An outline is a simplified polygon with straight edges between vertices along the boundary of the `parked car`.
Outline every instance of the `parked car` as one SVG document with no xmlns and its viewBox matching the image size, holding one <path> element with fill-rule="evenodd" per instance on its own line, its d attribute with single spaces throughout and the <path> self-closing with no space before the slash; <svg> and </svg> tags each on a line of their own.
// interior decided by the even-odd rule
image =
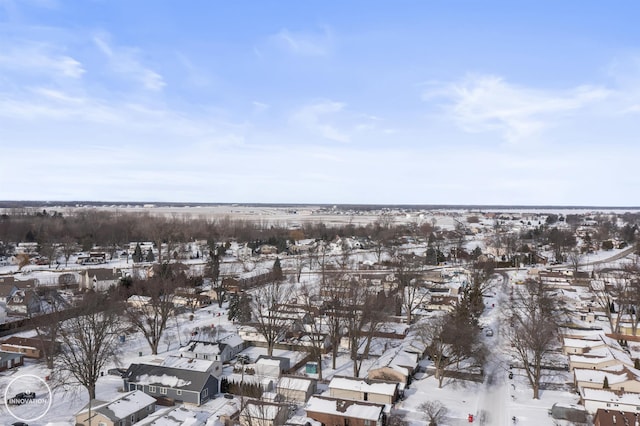
<svg viewBox="0 0 640 426">
<path fill-rule="evenodd" d="M 112 368 L 107 371 L 108 374 L 111 375 L 119 376 L 119 377 L 123 378 L 126 376 L 127 370 L 128 369 L 120 368 Z"/>
<path fill-rule="evenodd" d="M 485 331 L 485 335 L 489 337 L 493 336 L 494 334 L 493 330 L 491 328 L 487 328 Z"/>
</svg>

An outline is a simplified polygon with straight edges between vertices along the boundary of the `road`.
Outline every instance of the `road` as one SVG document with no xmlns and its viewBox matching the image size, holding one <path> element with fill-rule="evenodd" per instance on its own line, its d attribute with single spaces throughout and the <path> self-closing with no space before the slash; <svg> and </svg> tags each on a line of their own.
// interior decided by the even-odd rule
<svg viewBox="0 0 640 426">
<path fill-rule="evenodd" d="M 479 425 L 506 425 L 511 424 L 512 411 L 510 401 L 511 397 L 508 366 L 507 353 L 505 349 L 506 342 L 501 333 L 501 319 L 500 306 L 505 303 L 508 293 L 508 276 L 505 272 L 494 275 L 496 282 L 496 298 L 485 299 L 487 307 L 480 323 L 493 330 L 493 336 L 484 336 L 487 346 L 490 351 L 485 368 L 485 379 L 483 385 L 484 389 L 478 399 L 476 413 Z"/>
</svg>

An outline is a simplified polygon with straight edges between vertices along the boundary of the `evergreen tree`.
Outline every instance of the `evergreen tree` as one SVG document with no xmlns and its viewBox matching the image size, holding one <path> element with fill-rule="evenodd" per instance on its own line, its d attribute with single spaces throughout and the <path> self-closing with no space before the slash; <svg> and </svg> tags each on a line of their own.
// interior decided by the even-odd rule
<svg viewBox="0 0 640 426">
<path fill-rule="evenodd" d="M 280 260 L 278 256 L 274 262 L 273 269 L 273 276 L 275 281 L 281 281 L 283 278 L 283 273 Z"/>
<path fill-rule="evenodd" d="M 147 262 L 153 262 L 155 261 L 155 257 L 153 252 L 151 248 L 150 247 L 146 255 L 145 260 Z"/>
<path fill-rule="evenodd" d="M 141 248 L 139 244 L 140 243 L 138 243 L 135 248 L 134 252 L 132 256 L 132 260 L 135 262 L 142 262 L 143 258 L 143 256 Z"/>
<path fill-rule="evenodd" d="M 606 375 L 604 378 L 603 385 L 603 389 L 609 389 L 609 383 L 608 378 Z"/>
</svg>

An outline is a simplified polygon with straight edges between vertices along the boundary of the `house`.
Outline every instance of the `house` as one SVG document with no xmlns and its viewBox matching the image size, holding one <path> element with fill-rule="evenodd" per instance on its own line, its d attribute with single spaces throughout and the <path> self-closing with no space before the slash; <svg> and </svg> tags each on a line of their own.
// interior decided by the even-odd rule
<svg viewBox="0 0 640 426">
<path fill-rule="evenodd" d="M 633 426 L 640 424 L 640 413 L 628 412 L 618 410 L 598 409 L 596 412 L 594 419 L 594 426 L 622 426 L 626 425 Z"/>
<path fill-rule="evenodd" d="M 0 371 L 4 371 L 10 369 L 20 366 L 24 364 L 24 355 L 17 353 L 0 351 Z"/>
<path fill-rule="evenodd" d="M 369 370 L 367 376 L 370 379 L 378 379 L 396 381 L 404 386 L 410 383 L 411 378 L 418 368 L 418 354 L 414 353 L 406 352 L 401 346 L 396 349 L 387 351 L 375 362 Z"/>
<path fill-rule="evenodd" d="M 140 391 L 136 390 L 125 394 L 110 402 L 106 402 L 95 400 L 90 401 L 81 411 L 76 414 L 76 426 L 88 426 L 92 425 L 109 426 L 130 426 L 146 417 L 155 411 L 156 403 L 156 399 Z"/>
<path fill-rule="evenodd" d="M 309 400 L 305 408 L 307 417 L 319 422 L 325 426 L 384 426 L 386 421 L 385 408 L 384 404 L 347 400 L 336 398 L 317 396 L 312 396 Z"/>
<path fill-rule="evenodd" d="M 596 413 L 598 409 L 625 411 L 636 413 L 640 413 L 640 393 L 616 392 L 609 390 L 585 388 L 580 388 L 580 401 L 588 412 L 592 413 Z"/>
<path fill-rule="evenodd" d="M 317 391 L 317 381 L 314 379 L 304 377 L 284 376 L 279 379 L 276 389 L 277 394 L 281 395 L 285 402 L 294 403 L 304 403 Z"/>
<path fill-rule="evenodd" d="M 222 375 L 222 362 L 214 360 L 208 360 L 184 357 L 180 356 L 170 355 L 165 358 L 159 365 L 169 367 L 196 371 L 207 372 L 219 379 Z"/>
<path fill-rule="evenodd" d="M 0 304 L 6 305 L 8 301 L 19 289 L 15 284 L 15 280 L 11 277 L 2 277 L 0 283 Z"/>
<path fill-rule="evenodd" d="M 84 290 L 105 291 L 112 287 L 116 287 L 121 277 L 115 268 L 111 269 L 107 268 L 97 268 L 95 269 L 87 269 L 80 277 L 79 289 Z"/>
<path fill-rule="evenodd" d="M 29 316 L 40 313 L 42 308 L 40 297 L 31 289 L 20 289 L 9 298 L 6 304 L 6 308 L 8 315 Z"/>
<path fill-rule="evenodd" d="M 135 295 L 131 295 L 127 300 L 127 305 L 133 308 L 135 308 L 139 309 L 147 305 L 151 301 L 151 297 L 149 296 Z"/>
<path fill-rule="evenodd" d="M 607 347 L 590 351 L 584 354 L 569 355 L 569 366 L 570 370 L 577 368 L 599 370 L 619 365 L 625 365 L 629 367 L 634 367 L 634 361 L 630 358 L 628 354 L 620 350 L 611 348 L 607 346 Z"/>
<path fill-rule="evenodd" d="M 609 347 L 618 350 L 622 349 L 616 340 L 615 340 L 603 335 L 597 335 L 595 336 L 587 336 L 583 338 L 571 338 L 567 337 L 563 338 L 563 354 L 567 355 L 574 354 L 586 354 L 594 350 Z"/>
<path fill-rule="evenodd" d="M 44 347 L 45 343 L 40 338 L 30 338 L 24 337 L 12 336 L 0 343 L 0 350 L 10 352 L 22 353 L 26 358 L 39 359 L 44 356 Z"/>
<path fill-rule="evenodd" d="M 241 426 L 277 426 L 284 425 L 288 417 L 289 411 L 289 405 L 257 400 L 247 400 L 245 407 L 240 413 L 239 421 Z"/>
<path fill-rule="evenodd" d="M 212 398 L 218 391 L 218 379 L 208 372 L 198 371 L 148 364 L 130 364 L 124 378 L 124 390 L 140 390 L 151 396 L 170 399 L 191 404 L 200 405 Z"/>
<path fill-rule="evenodd" d="M 266 356 L 262 355 L 256 360 L 255 367 L 255 371 L 257 375 L 266 376 L 277 378 L 283 373 L 287 373 L 290 368 L 290 359 L 285 357 Z"/>
<path fill-rule="evenodd" d="M 182 406 L 176 407 L 169 407 L 157 411 L 135 425 L 136 426 L 205 426 L 210 414 L 206 412 L 189 410 Z"/>
<path fill-rule="evenodd" d="M 576 389 L 585 388 L 603 389 L 605 384 L 605 377 L 610 390 L 615 391 L 640 393 L 640 371 L 623 365 L 619 365 L 605 370 L 579 369 L 574 369 L 574 381 Z"/>
<path fill-rule="evenodd" d="M 224 363 L 229 361 L 233 358 L 245 348 L 245 343 L 239 335 L 235 334 L 231 334 L 221 339 L 216 342 L 203 339 L 193 339 L 184 347 L 180 351 L 183 356 L 192 358 L 219 361 Z"/>
<path fill-rule="evenodd" d="M 334 398 L 354 400 L 384 404 L 393 404 L 399 399 L 399 386 L 397 382 L 378 380 L 334 376 L 329 385 L 329 395 Z"/>
</svg>

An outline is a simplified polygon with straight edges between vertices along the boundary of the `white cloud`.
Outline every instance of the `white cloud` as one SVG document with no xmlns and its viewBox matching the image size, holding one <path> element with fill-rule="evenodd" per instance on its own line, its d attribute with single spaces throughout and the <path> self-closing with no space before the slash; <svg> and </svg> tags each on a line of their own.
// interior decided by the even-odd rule
<svg viewBox="0 0 640 426">
<path fill-rule="evenodd" d="M 293 32 L 285 28 L 280 30 L 277 34 L 271 36 L 271 40 L 277 45 L 295 54 L 305 56 L 323 56 L 329 54 L 332 49 L 333 43 L 333 37 L 329 29 L 325 27 L 322 32 L 318 33 L 304 32 Z"/>
<path fill-rule="evenodd" d="M 339 113 L 343 111 L 345 106 L 343 103 L 331 101 L 321 101 L 312 104 L 306 105 L 297 110 L 291 117 L 293 122 L 302 126 L 310 131 L 318 134 L 327 139 L 340 142 L 350 142 L 350 136 L 344 131 L 339 129 L 337 125 L 333 123 Z"/>
<path fill-rule="evenodd" d="M 37 74 L 48 74 L 54 76 L 61 76 L 69 78 L 78 79 L 86 72 L 81 63 L 77 60 L 67 55 L 56 53 L 54 48 L 48 44 L 40 43 L 19 43 L 17 46 L 15 39 L 10 46 L 0 43 L 0 69 L 4 69 L 18 71 L 22 73 Z"/>
<path fill-rule="evenodd" d="M 102 53 L 109 59 L 110 65 L 113 71 L 119 74 L 138 82 L 145 88 L 152 91 L 161 91 L 166 84 L 162 76 L 154 70 L 143 65 L 139 59 L 140 53 L 138 49 L 127 47 L 114 46 L 109 40 L 109 34 L 101 33 L 93 37 L 94 42 Z"/>
<path fill-rule="evenodd" d="M 536 135 L 556 122 L 564 116 L 574 114 L 581 110 L 610 96 L 612 92 L 602 87 L 588 86 L 580 86 L 569 90 L 557 91 L 537 89 L 511 84 L 499 77 L 490 75 L 474 75 L 466 78 L 462 81 L 431 88 L 424 92 L 423 99 L 430 100 L 440 96 L 446 100 L 445 110 L 466 131 L 475 132 L 497 131 L 509 142 L 516 143 Z"/>
</svg>

